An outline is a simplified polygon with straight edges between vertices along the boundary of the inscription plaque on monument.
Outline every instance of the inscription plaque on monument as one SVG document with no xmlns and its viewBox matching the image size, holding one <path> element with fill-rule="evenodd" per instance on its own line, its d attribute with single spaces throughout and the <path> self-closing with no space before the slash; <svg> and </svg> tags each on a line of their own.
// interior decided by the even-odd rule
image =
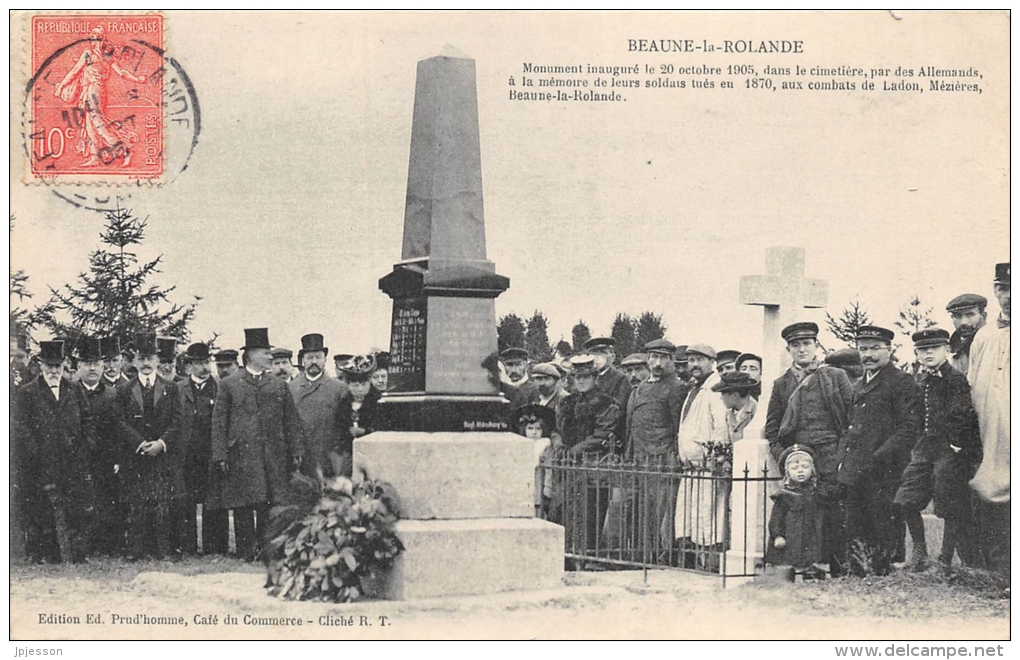
<svg viewBox="0 0 1020 660">
<path fill-rule="evenodd" d="M 393 391 L 402 392 L 423 391 L 425 387 L 426 361 L 427 307 L 425 298 L 408 298 L 394 301 L 391 326 L 391 342 L 390 346 L 391 358 L 389 370 Z"/>
</svg>

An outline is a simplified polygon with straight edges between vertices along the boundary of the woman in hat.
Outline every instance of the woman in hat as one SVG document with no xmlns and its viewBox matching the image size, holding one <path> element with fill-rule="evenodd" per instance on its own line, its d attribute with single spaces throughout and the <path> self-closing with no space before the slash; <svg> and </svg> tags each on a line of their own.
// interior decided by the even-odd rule
<svg viewBox="0 0 1020 660">
<path fill-rule="evenodd" d="M 371 355 L 357 355 L 344 362 L 341 367 L 349 390 L 340 401 L 339 410 L 339 423 L 340 435 L 336 451 L 345 461 L 344 475 L 351 476 L 351 461 L 354 440 L 374 431 L 377 427 L 379 413 L 378 402 L 382 394 L 372 386 L 371 379 L 376 369 L 376 359 Z"/>
</svg>

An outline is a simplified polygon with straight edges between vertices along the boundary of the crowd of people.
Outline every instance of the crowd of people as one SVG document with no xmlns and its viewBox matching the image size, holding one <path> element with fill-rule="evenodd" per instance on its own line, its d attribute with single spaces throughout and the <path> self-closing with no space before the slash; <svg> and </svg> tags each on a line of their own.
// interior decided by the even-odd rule
<svg viewBox="0 0 1020 660">
<path fill-rule="evenodd" d="M 12 550 L 22 543 L 29 559 L 42 562 L 81 561 L 92 555 L 174 558 L 197 553 L 226 553 L 231 518 L 237 555 L 253 561 L 266 542 L 270 506 L 282 498 L 293 470 L 319 478 L 350 473 L 353 440 L 384 426 L 379 403 L 388 386 L 387 354 L 334 355 L 335 378 L 325 373 L 329 351 L 321 334 L 306 334 L 297 353 L 271 346 L 266 328 L 246 329 L 243 349 L 215 352 L 198 342 L 177 356 L 175 340 L 141 332 L 122 350 L 118 337 L 82 337 L 73 348 L 60 341 L 44 341 L 31 359 L 24 341 L 12 346 Z M 934 500 L 934 514 L 946 521 L 940 560 L 1009 571 L 1009 358 L 1010 271 L 1007 263 L 996 266 L 993 288 L 1001 310 L 995 323 L 986 325 L 988 300 L 977 294 L 958 295 L 947 306 L 955 332 L 932 327 L 913 334 L 914 368 L 904 370 L 893 361 L 893 331 L 874 325 L 857 329 L 856 348 L 824 353 L 815 323 L 794 323 L 781 331 L 793 365 L 774 382 L 765 413 L 764 434 L 784 476 L 769 525 L 767 560 L 837 574 L 866 560 L 875 572 L 885 572 L 901 555 L 906 528 L 914 541 L 910 565 L 918 568 L 927 562 L 922 511 Z M 758 414 L 763 358 L 740 350 L 718 350 L 702 342 L 678 347 L 664 338 L 649 342 L 641 353 L 617 357 L 611 337 L 587 340 L 583 353 L 533 364 L 524 348 L 510 348 L 500 353 L 501 389 L 510 403 L 509 423 L 518 432 L 548 445 L 548 452 L 579 458 L 614 456 L 652 467 L 714 470 Z M 706 512 L 683 507 L 685 494 L 653 480 L 641 496 L 639 532 L 668 547 L 679 538 L 707 546 L 724 545 L 725 535 L 715 523 L 707 535 L 690 526 Z M 537 514 L 563 523 L 565 498 L 589 498 L 584 488 L 565 493 L 544 473 L 536 481 Z M 721 515 L 726 506 L 712 495 L 707 515 Z"/>
</svg>

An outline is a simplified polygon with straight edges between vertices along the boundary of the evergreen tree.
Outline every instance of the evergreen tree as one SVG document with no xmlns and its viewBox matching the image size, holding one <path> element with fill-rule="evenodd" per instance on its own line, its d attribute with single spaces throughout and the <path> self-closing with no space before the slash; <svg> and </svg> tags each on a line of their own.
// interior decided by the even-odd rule
<svg viewBox="0 0 1020 660">
<path fill-rule="evenodd" d="M 28 330 L 30 312 L 20 305 L 33 297 L 27 288 L 29 278 L 22 269 L 17 270 L 9 269 L 9 294 L 10 336 L 15 337 L 20 333 Z M 9 234 L 13 233 L 15 218 L 12 213 L 9 217 Z"/>
<path fill-rule="evenodd" d="M 610 335 L 615 341 L 615 349 L 617 357 L 622 359 L 642 348 L 636 344 L 636 323 L 627 313 L 618 313 L 612 324 Z"/>
<path fill-rule="evenodd" d="M 867 313 L 860 304 L 859 299 L 855 300 L 842 310 L 840 318 L 835 318 L 826 311 L 826 324 L 829 331 L 839 340 L 851 348 L 856 348 L 856 339 L 858 328 L 870 324 L 870 319 Z"/>
<path fill-rule="evenodd" d="M 655 314 L 649 310 L 640 315 L 636 322 L 635 329 L 635 346 L 642 347 L 647 343 L 664 337 L 667 329 L 663 323 L 661 314 Z"/>
<path fill-rule="evenodd" d="M 498 351 L 501 353 L 508 348 L 514 347 L 519 348 L 525 347 L 526 343 L 526 338 L 525 325 L 522 319 L 514 313 L 509 313 L 500 318 L 497 325 L 498 347 Z"/>
<path fill-rule="evenodd" d="M 536 310 L 531 318 L 528 322 L 526 330 L 525 345 L 533 362 L 544 362 L 550 360 L 552 351 L 550 345 L 548 334 L 548 319 L 540 311 Z"/>
<path fill-rule="evenodd" d="M 115 335 L 126 341 L 141 331 L 155 332 L 186 342 L 188 338 L 188 325 L 192 320 L 200 297 L 195 296 L 193 302 L 181 305 L 170 301 L 175 286 L 162 288 L 149 282 L 152 276 L 161 272 L 162 254 L 149 262 L 140 262 L 135 248 L 144 241 L 147 221 L 133 216 L 128 209 L 106 211 L 106 224 L 100 236 L 102 246 L 89 254 L 89 270 L 80 274 L 76 285 L 67 284 L 59 289 L 51 289 L 51 299 L 41 310 L 44 325 L 57 336 L 74 342 L 80 334 Z"/>
<path fill-rule="evenodd" d="M 583 320 L 579 320 L 572 328 L 572 341 L 574 353 L 584 353 L 584 345 L 591 337 L 591 333 L 589 327 Z"/>
<path fill-rule="evenodd" d="M 561 357 L 565 357 L 570 355 L 573 353 L 573 349 L 570 343 L 566 341 L 561 338 L 557 343 L 555 349 L 556 353 Z"/>
</svg>

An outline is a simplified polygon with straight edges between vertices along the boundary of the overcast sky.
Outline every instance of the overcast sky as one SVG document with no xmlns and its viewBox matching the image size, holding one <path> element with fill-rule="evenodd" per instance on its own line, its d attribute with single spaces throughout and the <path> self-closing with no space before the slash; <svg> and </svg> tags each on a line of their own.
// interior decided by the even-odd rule
<svg viewBox="0 0 1020 660">
<path fill-rule="evenodd" d="M 544 311 L 551 320 L 550 338 L 569 337 L 571 324 L 583 318 L 596 334 L 607 333 L 615 313 L 662 312 L 672 341 L 756 350 L 761 346 L 761 310 L 737 304 L 739 277 L 763 272 L 766 246 L 793 245 L 807 249 L 807 274 L 828 280 L 833 313 L 857 296 L 878 324 L 892 325 L 897 309 L 916 293 L 946 325 L 945 302 L 966 290 L 990 296 L 993 264 L 1009 259 L 1008 18 L 1001 14 L 966 16 L 868 12 L 851 15 L 527 15 L 167 14 L 167 48 L 191 76 L 202 108 L 202 133 L 189 169 L 160 189 L 135 191 L 127 206 L 151 220 L 143 256 L 164 255 L 164 272 L 155 282 L 178 286 L 179 300 L 203 296 L 193 327 L 195 340 L 221 333 L 220 345 L 242 345 L 244 327 L 268 326 L 273 344 L 295 346 L 303 333 L 322 332 L 334 353 L 388 346 L 390 301 L 376 286 L 400 255 L 416 61 L 452 45 L 476 59 L 488 255 L 512 286 L 496 302 L 497 313 Z M 756 92 L 752 90 L 635 90 L 620 104 L 540 104 L 508 101 L 508 78 L 520 75 L 522 64 L 660 65 L 896 66 L 979 67 L 983 94 L 823 92 Z M 12 121 L 12 267 L 26 269 L 34 293 L 70 280 L 84 268 L 103 224 L 103 215 L 72 207 L 43 186 L 22 184 L 22 124 Z M 628 54 L 627 38 L 803 39 L 802 55 Z M 12 79 L 22 76 L 20 35 L 12 43 Z M 803 315 L 821 321 L 821 309 Z"/>
</svg>

